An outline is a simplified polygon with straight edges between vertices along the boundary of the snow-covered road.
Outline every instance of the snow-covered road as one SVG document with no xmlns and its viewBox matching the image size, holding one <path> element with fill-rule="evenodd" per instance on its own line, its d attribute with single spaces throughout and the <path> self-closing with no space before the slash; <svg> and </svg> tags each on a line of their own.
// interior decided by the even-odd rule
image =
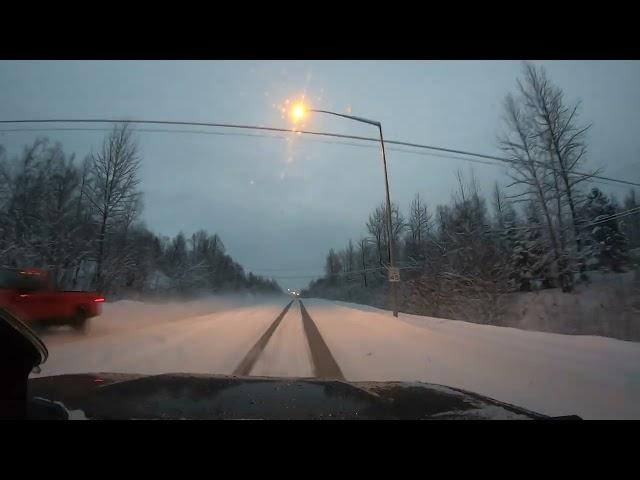
<svg viewBox="0 0 640 480">
<path fill-rule="evenodd" d="M 388 312 L 369 307 L 305 298 L 304 303 L 318 330 L 347 380 L 404 381 L 422 381 L 458 387 L 549 415 L 577 414 L 584 418 L 640 418 L 640 344 L 601 337 L 563 335 L 519 330 L 404 314 L 395 318 Z M 85 336 L 62 330 L 46 333 L 43 338 L 49 349 L 49 358 L 39 375 L 91 372 L 161 373 L 180 372 L 231 374 L 288 303 L 288 298 L 275 298 L 249 304 L 210 302 L 159 307 L 135 302 L 119 302 L 105 305 L 104 316 L 94 319 L 91 332 Z M 272 335 L 251 371 L 252 375 L 277 376 L 313 376 L 313 367 L 298 302 L 294 302 Z"/>
</svg>

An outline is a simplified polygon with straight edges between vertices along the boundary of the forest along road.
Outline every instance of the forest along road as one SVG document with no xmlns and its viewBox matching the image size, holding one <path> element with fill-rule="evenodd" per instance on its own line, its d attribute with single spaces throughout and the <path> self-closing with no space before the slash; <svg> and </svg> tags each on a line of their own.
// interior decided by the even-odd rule
<svg viewBox="0 0 640 480">
<path fill-rule="evenodd" d="M 246 305 L 225 306 L 206 314 L 186 304 L 170 318 L 158 318 L 152 304 L 117 302 L 105 305 L 105 316 L 97 318 L 86 336 L 63 330 L 64 335 L 44 335 L 50 356 L 38 376 L 70 373 L 107 372 L 154 374 L 175 372 L 231 375 L 235 372 L 257 376 L 274 376 L 344 378 L 349 381 L 418 381 L 440 384 L 467 390 L 551 416 L 576 414 L 586 419 L 640 419 L 640 343 L 595 336 L 566 335 L 523 330 L 400 313 L 397 319 L 390 312 L 366 306 L 316 299 L 304 299 L 303 303 L 281 296 Z M 76 340 L 68 342 L 66 336 L 75 336 Z"/>
</svg>

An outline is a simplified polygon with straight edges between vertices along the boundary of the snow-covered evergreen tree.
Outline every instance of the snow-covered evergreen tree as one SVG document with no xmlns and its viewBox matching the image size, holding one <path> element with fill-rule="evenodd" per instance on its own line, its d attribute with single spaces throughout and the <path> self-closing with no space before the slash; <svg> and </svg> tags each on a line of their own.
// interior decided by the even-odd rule
<svg viewBox="0 0 640 480">
<path fill-rule="evenodd" d="M 583 228 L 586 234 L 590 254 L 596 259 L 599 267 L 618 272 L 623 270 L 624 265 L 628 262 L 627 249 L 627 239 L 616 218 L 610 218 L 618 212 L 615 204 L 598 188 L 593 188 L 587 197 L 584 210 L 586 224 Z"/>
<path fill-rule="evenodd" d="M 539 281 L 540 287 L 549 288 L 554 286 L 553 279 L 550 269 L 551 259 L 548 246 L 543 234 L 543 228 L 539 212 L 534 202 L 527 202 L 523 212 L 525 221 L 524 225 L 508 228 L 509 234 L 513 239 L 513 247 L 511 251 L 511 278 L 518 290 L 523 291 L 529 291 L 535 287 L 535 283 Z"/>
<path fill-rule="evenodd" d="M 640 248 L 640 211 L 636 211 L 635 213 L 627 216 L 620 220 L 621 225 L 627 239 L 629 249 L 633 249 Z M 630 190 L 623 203 L 625 212 L 627 210 L 637 209 L 640 205 L 637 200 L 635 190 Z"/>
</svg>

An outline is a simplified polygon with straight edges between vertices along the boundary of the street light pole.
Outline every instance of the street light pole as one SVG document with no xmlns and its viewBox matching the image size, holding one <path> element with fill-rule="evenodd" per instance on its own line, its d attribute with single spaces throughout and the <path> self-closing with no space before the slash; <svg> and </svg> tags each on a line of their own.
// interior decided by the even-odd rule
<svg viewBox="0 0 640 480">
<path fill-rule="evenodd" d="M 391 206 L 388 179 L 386 159 L 383 135 L 381 123 L 378 123 L 379 132 L 380 136 L 383 162 L 385 181 L 387 215 L 388 235 L 389 263 L 392 270 L 395 266 L 394 250 L 393 241 L 393 234 Z M 393 314 L 396 318 L 398 315 L 398 299 L 397 282 L 391 282 L 391 287 L 394 300 L 394 307 Z"/>
<path fill-rule="evenodd" d="M 384 141 L 381 122 L 360 117 L 323 110 L 309 109 L 310 112 L 323 113 L 345 118 L 364 123 L 376 126 L 379 132 L 382 154 L 385 183 L 387 220 L 388 240 L 388 259 L 390 269 L 395 269 L 395 263 L 393 241 L 393 234 L 390 197 L 388 177 Z M 393 281 L 391 287 L 394 300 L 393 316 L 398 317 L 398 301 L 397 282 Z"/>
</svg>

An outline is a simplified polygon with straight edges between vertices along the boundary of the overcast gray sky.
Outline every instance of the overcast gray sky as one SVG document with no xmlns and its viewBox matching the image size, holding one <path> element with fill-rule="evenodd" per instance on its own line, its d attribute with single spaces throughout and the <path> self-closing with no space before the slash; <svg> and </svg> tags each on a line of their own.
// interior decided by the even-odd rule
<svg viewBox="0 0 640 480">
<path fill-rule="evenodd" d="M 495 138 L 500 128 L 500 104 L 507 92 L 513 91 L 522 63 L 516 61 L 5 61 L 0 62 L 0 119 L 73 118 L 127 118 L 234 123 L 290 127 L 290 120 L 282 118 L 278 105 L 303 95 L 311 106 L 381 120 L 387 138 L 498 155 Z M 201 228 L 220 234 L 230 254 L 249 270 L 276 277 L 284 288 L 302 288 L 310 279 L 286 277 L 321 274 L 325 252 L 364 235 L 367 215 L 384 197 L 383 173 L 378 151 L 371 146 L 349 146 L 296 135 L 274 138 L 239 135 L 232 130 L 208 129 L 221 134 L 138 132 L 142 160 L 142 188 L 145 194 L 144 220 L 149 228 L 162 234 L 191 233 Z M 553 81 L 564 89 L 568 99 L 583 99 L 582 120 L 594 123 L 590 135 L 589 163 L 604 167 L 606 175 L 640 182 L 640 61 L 542 61 Z M 502 168 L 474 164 L 440 156 L 412 154 L 391 149 L 388 153 L 391 199 L 405 209 L 416 191 L 433 207 L 448 200 L 453 188 L 455 169 L 474 170 L 486 192 L 494 180 L 505 182 Z M 12 156 L 39 134 L 63 142 L 65 149 L 81 158 L 101 143 L 104 131 L 5 132 L 14 126 L 1 125 L 0 142 Z M 306 129 L 375 137 L 375 128 L 334 117 L 315 115 L 306 121 Z M 611 187 L 611 191 L 621 198 L 628 189 Z"/>
</svg>

